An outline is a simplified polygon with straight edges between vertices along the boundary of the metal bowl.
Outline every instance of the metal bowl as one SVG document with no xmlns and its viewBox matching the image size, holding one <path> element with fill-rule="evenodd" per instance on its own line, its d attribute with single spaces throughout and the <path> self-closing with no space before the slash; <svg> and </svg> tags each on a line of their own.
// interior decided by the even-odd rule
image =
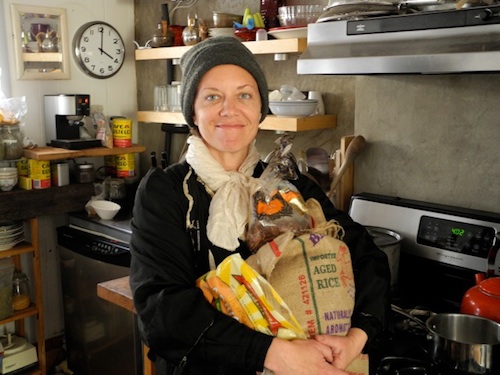
<svg viewBox="0 0 500 375">
<path fill-rule="evenodd" d="M 234 14 L 228 13 L 223 12 L 213 11 L 213 23 L 215 28 L 231 28 L 233 27 L 233 23 L 236 22 L 241 24 L 243 20 L 243 15 Z"/>
</svg>

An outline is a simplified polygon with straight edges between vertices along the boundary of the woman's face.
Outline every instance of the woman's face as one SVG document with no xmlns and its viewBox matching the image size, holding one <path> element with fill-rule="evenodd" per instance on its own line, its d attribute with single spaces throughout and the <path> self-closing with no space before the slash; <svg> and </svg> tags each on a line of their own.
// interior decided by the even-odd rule
<svg viewBox="0 0 500 375">
<path fill-rule="evenodd" d="M 248 153 L 249 146 L 256 137 L 261 116 L 261 100 L 259 90 L 256 82 L 252 75 L 242 68 L 235 65 L 219 65 L 209 70 L 200 80 L 194 102 L 194 122 L 197 126 L 202 138 L 207 145 L 212 154 L 223 166 L 227 167 L 226 161 L 230 160 L 242 162 Z"/>
</svg>

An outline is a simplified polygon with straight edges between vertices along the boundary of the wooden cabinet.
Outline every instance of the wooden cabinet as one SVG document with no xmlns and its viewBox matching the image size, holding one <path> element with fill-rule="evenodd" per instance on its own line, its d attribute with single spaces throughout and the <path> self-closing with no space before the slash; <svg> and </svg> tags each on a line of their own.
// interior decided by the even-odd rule
<svg viewBox="0 0 500 375">
<path fill-rule="evenodd" d="M 23 242 L 8 250 L 0 251 L 0 258 L 11 257 L 17 271 L 21 271 L 21 257 L 33 255 L 33 281 L 30 285 L 34 290 L 35 297 L 30 306 L 24 310 L 15 311 L 13 315 L 0 321 L 0 325 L 15 322 L 16 334 L 20 336 L 26 336 L 24 320 L 33 316 L 37 321 L 37 345 L 38 364 L 37 368 L 24 371 L 20 374 L 47 374 L 47 367 L 45 347 L 43 300 L 39 240 L 40 236 L 38 219 L 35 217 L 51 214 L 57 214 L 84 209 L 85 204 L 93 193 L 93 184 L 72 184 L 67 186 L 53 187 L 48 189 L 24 190 L 16 188 L 8 192 L 3 192 L 0 196 L 0 217 L 9 218 L 9 220 L 25 220 L 29 226 L 31 242 Z M 91 157 L 144 152 L 146 147 L 138 145 L 132 145 L 131 147 L 110 149 L 104 147 L 80 150 L 72 150 L 50 147 L 40 147 L 24 150 L 24 157 L 39 160 L 58 160 L 83 157 Z"/>
<path fill-rule="evenodd" d="M 262 130 L 285 131 L 293 132 L 331 128 L 336 128 L 336 115 L 326 115 L 290 118 L 279 117 L 272 115 L 268 115 L 259 128 Z M 307 39 L 301 38 L 294 39 L 279 39 L 263 41 L 242 42 L 254 54 L 294 54 L 303 52 L 307 44 Z M 179 47 L 170 47 L 143 49 L 139 49 L 135 51 L 135 57 L 136 61 L 158 60 L 173 60 L 181 58 L 183 54 L 189 50 L 190 46 L 181 46 Z M 168 112 L 138 111 L 137 118 L 138 122 L 153 123 L 180 124 L 187 124 L 181 112 Z"/>
<path fill-rule="evenodd" d="M 22 374 L 46 374 L 46 366 L 43 307 L 41 269 L 40 263 L 39 234 L 38 219 L 26 219 L 29 226 L 31 235 L 31 243 L 23 242 L 15 246 L 11 249 L 0 252 L 0 258 L 11 257 L 16 271 L 22 271 L 21 266 L 21 256 L 25 256 L 32 255 L 33 267 L 33 283 L 29 286 L 35 289 L 34 292 L 35 297 L 28 308 L 17 311 L 11 316 L 0 321 L 0 326 L 14 321 L 16 329 L 16 335 L 23 337 L 26 334 L 24 321 L 26 318 L 35 317 L 37 321 L 37 335 L 38 341 L 37 345 L 38 364 L 37 368 L 24 371 Z"/>
</svg>

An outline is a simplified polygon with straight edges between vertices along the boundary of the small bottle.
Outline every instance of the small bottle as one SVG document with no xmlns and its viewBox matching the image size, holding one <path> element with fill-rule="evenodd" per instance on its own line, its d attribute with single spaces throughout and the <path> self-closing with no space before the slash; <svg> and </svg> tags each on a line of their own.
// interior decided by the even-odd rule
<svg viewBox="0 0 500 375">
<path fill-rule="evenodd" d="M 15 272 L 13 278 L 13 283 L 12 306 L 14 311 L 22 310 L 30 306 L 30 299 L 29 280 L 26 274 L 19 272 Z"/>
</svg>

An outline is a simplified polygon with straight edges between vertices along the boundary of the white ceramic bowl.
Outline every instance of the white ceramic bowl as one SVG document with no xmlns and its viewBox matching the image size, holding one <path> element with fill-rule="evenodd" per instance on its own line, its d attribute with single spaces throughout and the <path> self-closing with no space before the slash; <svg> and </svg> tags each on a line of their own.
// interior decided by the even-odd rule
<svg viewBox="0 0 500 375">
<path fill-rule="evenodd" d="M 112 220 L 119 211 L 121 207 L 119 204 L 110 201 L 104 200 L 95 200 L 90 203 L 92 207 L 100 218 L 104 220 Z"/>
<path fill-rule="evenodd" d="M 16 175 L 14 176 L 8 177 L 4 177 L 0 176 L 0 190 L 5 191 L 9 191 L 13 189 L 16 185 L 18 181 L 18 176 Z"/>
<path fill-rule="evenodd" d="M 13 167 L 3 167 L 1 168 L 0 169 L 0 176 L 4 176 L 17 175 L 18 173 L 18 172 L 17 168 Z"/>
<path fill-rule="evenodd" d="M 272 113 L 277 116 L 282 117 L 303 117 L 311 115 L 315 110 L 319 100 L 311 99 L 304 99 L 306 100 L 284 101 L 269 101 L 269 107 Z"/>
</svg>

